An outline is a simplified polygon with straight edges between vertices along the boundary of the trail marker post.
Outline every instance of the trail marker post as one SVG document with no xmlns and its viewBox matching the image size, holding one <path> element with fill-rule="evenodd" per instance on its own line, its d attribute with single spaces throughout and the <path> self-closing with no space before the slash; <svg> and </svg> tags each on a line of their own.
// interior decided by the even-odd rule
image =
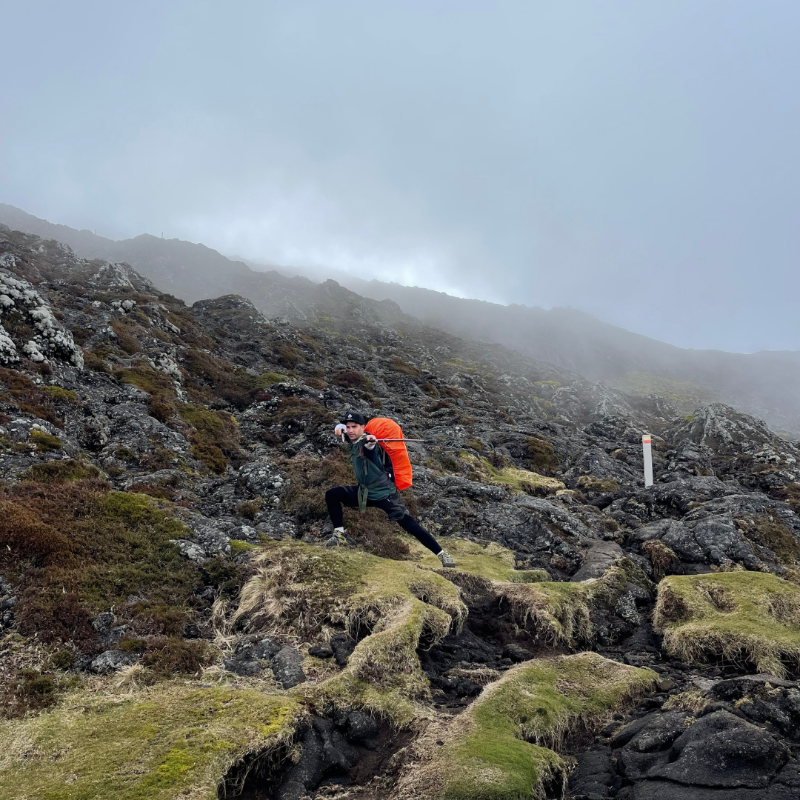
<svg viewBox="0 0 800 800">
<path fill-rule="evenodd" d="M 651 439 L 650 433 L 642 436 L 643 455 L 644 467 L 644 477 L 645 489 L 653 485 L 653 469 L 652 462 Z"/>
</svg>

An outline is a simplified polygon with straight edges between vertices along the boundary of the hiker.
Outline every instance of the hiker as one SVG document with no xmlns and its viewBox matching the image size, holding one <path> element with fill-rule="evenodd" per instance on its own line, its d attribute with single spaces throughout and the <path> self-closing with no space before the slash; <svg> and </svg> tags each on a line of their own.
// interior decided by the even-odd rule
<svg viewBox="0 0 800 800">
<path fill-rule="evenodd" d="M 415 537 L 438 557 L 444 567 L 455 567 L 455 561 L 438 543 L 408 512 L 393 481 L 384 465 L 377 439 L 374 435 L 365 433 L 366 418 L 357 412 L 346 413 L 345 422 L 336 426 L 335 435 L 340 436 L 344 431 L 350 442 L 350 453 L 358 485 L 348 486 L 338 486 L 327 491 L 325 497 L 328 511 L 334 526 L 333 534 L 326 542 L 326 546 L 333 547 L 347 544 L 343 523 L 343 506 L 356 507 L 363 513 L 368 506 L 376 507 L 387 513 L 389 520 L 397 522 L 403 529 Z"/>
</svg>

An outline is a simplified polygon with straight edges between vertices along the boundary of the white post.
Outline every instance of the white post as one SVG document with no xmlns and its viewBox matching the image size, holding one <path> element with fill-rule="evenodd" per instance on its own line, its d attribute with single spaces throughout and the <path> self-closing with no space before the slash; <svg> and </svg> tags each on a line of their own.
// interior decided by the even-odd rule
<svg viewBox="0 0 800 800">
<path fill-rule="evenodd" d="M 645 489 L 653 485 L 653 471 L 651 445 L 651 437 L 648 433 L 642 436 L 644 468 L 644 477 Z"/>
</svg>

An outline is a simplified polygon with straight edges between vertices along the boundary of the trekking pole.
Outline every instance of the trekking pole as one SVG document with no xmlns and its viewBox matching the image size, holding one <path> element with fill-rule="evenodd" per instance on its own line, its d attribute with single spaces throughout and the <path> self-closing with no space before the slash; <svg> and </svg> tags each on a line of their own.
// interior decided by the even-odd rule
<svg viewBox="0 0 800 800">
<path fill-rule="evenodd" d="M 378 439 L 375 441 L 382 442 L 423 442 L 426 440 L 420 439 L 416 439 L 400 438 L 396 439 L 390 438 L 385 439 Z"/>
</svg>

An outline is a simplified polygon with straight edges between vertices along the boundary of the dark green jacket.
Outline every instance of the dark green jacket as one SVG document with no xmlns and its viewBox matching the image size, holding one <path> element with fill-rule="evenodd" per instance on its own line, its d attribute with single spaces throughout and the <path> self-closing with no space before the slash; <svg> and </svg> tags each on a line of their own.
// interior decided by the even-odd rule
<svg viewBox="0 0 800 800">
<path fill-rule="evenodd" d="M 395 485 L 386 473 L 382 462 L 380 445 L 376 445 L 372 450 L 367 449 L 363 441 L 351 444 L 351 458 L 357 482 L 359 486 L 359 504 L 363 512 L 367 500 L 379 500 L 387 498 L 396 491 Z"/>
</svg>

